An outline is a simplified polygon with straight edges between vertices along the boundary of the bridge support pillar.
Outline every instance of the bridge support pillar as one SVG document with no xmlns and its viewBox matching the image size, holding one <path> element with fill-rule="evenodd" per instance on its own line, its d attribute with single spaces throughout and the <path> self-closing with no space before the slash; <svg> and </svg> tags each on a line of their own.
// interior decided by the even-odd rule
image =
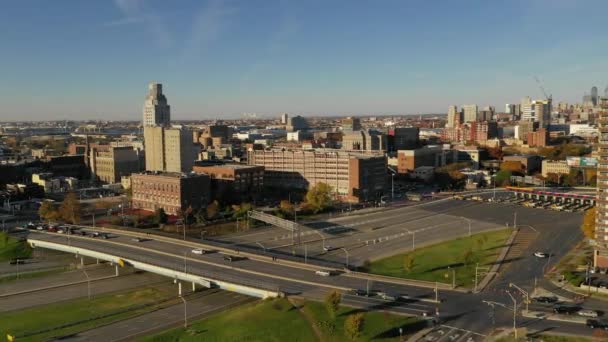
<svg viewBox="0 0 608 342">
<path fill-rule="evenodd" d="M 192 292 L 195 292 L 196 290 L 196 283 L 194 282 L 192 282 Z"/>
<path fill-rule="evenodd" d="M 115 276 L 118 277 L 119 275 L 119 266 L 117 265 L 115 265 Z"/>
<path fill-rule="evenodd" d="M 99 264 L 100 262 L 98 258 L 96 258 L 96 264 Z"/>
<path fill-rule="evenodd" d="M 84 257 L 81 257 L 80 259 L 81 263 L 81 267 L 84 267 Z"/>
<path fill-rule="evenodd" d="M 182 283 L 180 282 L 178 282 L 178 296 L 180 296 L 181 298 L 182 294 Z"/>
</svg>

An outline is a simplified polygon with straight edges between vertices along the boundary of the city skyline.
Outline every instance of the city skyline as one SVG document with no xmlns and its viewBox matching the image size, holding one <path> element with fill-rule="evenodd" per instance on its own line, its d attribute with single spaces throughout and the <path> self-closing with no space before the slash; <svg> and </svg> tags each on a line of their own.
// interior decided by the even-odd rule
<svg viewBox="0 0 608 342">
<path fill-rule="evenodd" d="M 142 88 L 151 81 L 162 82 L 172 103 L 172 116 L 177 120 L 239 117 L 244 112 L 268 116 L 286 112 L 305 115 L 363 115 L 445 113 L 449 105 L 473 104 L 503 108 L 505 103 L 517 103 L 525 96 L 540 100 L 543 96 L 533 77 L 539 77 L 555 101 L 577 102 L 594 85 L 603 90 L 608 82 L 608 62 L 602 60 L 608 49 L 601 44 L 602 14 L 608 5 L 599 1 L 515 1 L 504 4 L 470 1 L 456 5 L 448 2 L 439 7 L 435 4 L 385 2 L 372 8 L 362 3 L 340 1 L 331 3 L 279 1 L 260 6 L 240 1 L 181 1 L 178 6 L 169 6 L 159 1 L 116 0 L 96 3 L 65 1 L 47 5 L 29 2 L 7 3 L 0 14 L 4 45 L 0 99 L 4 105 L 0 115 L 1 120 L 63 120 L 77 116 L 83 119 L 137 120 L 141 114 Z"/>
</svg>

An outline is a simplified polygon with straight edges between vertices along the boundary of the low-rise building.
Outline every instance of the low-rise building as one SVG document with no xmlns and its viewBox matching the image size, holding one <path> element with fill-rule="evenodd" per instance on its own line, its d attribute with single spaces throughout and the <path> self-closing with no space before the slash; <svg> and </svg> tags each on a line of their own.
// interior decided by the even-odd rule
<svg viewBox="0 0 608 342">
<path fill-rule="evenodd" d="M 549 174 L 558 174 L 556 175 L 568 174 L 570 173 L 571 167 L 566 160 L 542 160 L 542 168 L 541 175 L 546 178 Z"/>
<path fill-rule="evenodd" d="M 397 165 L 397 171 L 401 174 L 406 174 L 421 166 L 440 167 L 444 166 L 455 161 L 455 156 L 454 151 L 449 148 L 445 149 L 442 145 L 430 145 L 419 148 L 408 150 L 399 150 L 397 154 L 398 158 Z"/>
<path fill-rule="evenodd" d="M 502 161 L 511 161 L 520 162 L 524 168 L 525 174 L 531 175 L 536 172 L 541 170 L 541 157 L 536 155 L 514 155 L 510 156 L 504 156 Z"/>
<path fill-rule="evenodd" d="M 97 150 L 95 147 L 91 149 L 89 165 L 91 169 L 91 174 L 93 178 L 103 182 L 112 184 L 120 182 L 121 177 L 129 175 L 143 170 L 143 164 L 144 160 L 140 151 L 126 145 L 125 147 L 111 147 L 108 149 Z"/>
<path fill-rule="evenodd" d="M 264 183 L 264 166 L 256 166 L 236 164 L 225 164 L 221 165 L 193 166 L 193 172 L 207 174 L 211 179 L 211 190 L 213 198 L 231 202 L 243 200 L 245 196 L 252 196 L 257 194 L 262 190 Z"/>
<path fill-rule="evenodd" d="M 186 210 L 189 206 L 196 210 L 202 208 L 210 201 L 210 177 L 204 174 L 188 173 L 160 172 L 146 172 L 131 175 L 132 198 L 133 208 L 151 211 L 161 208 L 168 214 L 175 215 L 181 210 Z"/>
</svg>

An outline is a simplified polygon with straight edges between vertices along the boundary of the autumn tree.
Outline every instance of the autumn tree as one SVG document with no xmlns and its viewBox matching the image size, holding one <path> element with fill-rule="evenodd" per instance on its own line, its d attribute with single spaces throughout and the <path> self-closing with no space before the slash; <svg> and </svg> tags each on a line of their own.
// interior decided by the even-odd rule
<svg viewBox="0 0 608 342">
<path fill-rule="evenodd" d="M 415 265 L 415 260 L 413 256 L 409 254 L 405 256 L 403 262 L 404 270 L 408 273 L 412 272 L 413 269 Z"/>
<path fill-rule="evenodd" d="M 525 174 L 525 170 L 524 166 L 521 162 L 517 161 L 513 161 L 507 160 L 509 161 L 503 161 L 500 166 L 501 171 L 508 171 L 516 175 L 521 175 Z"/>
<path fill-rule="evenodd" d="M 43 201 L 38 211 L 38 213 L 41 218 L 50 222 L 59 219 L 60 217 L 59 213 L 51 201 Z"/>
<path fill-rule="evenodd" d="M 596 211 L 596 207 L 587 210 L 584 215 L 583 220 L 581 227 L 582 232 L 583 232 L 585 237 L 590 239 L 594 239 L 595 237 L 595 225 Z"/>
<path fill-rule="evenodd" d="M 253 208 L 251 204 L 252 203 L 242 203 L 239 205 L 234 205 L 232 206 L 233 212 L 233 217 L 235 218 L 239 218 L 246 217 L 248 212 Z"/>
<path fill-rule="evenodd" d="M 325 305 L 328 312 L 332 317 L 335 317 L 335 315 L 339 309 L 339 308 L 341 301 L 341 294 L 337 291 L 335 290 L 328 293 L 325 298 Z"/>
<path fill-rule="evenodd" d="M 512 172 L 507 170 L 500 170 L 495 174 L 494 178 L 494 182 L 496 186 L 500 186 L 509 185 L 511 180 Z"/>
<path fill-rule="evenodd" d="M 466 266 L 472 264 L 474 261 L 475 256 L 474 255 L 473 250 L 470 248 L 468 248 L 463 254 L 463 261 L 465 265 Z"/>
<path fill-rule="evenodd" d="M 217 201 L 213 201 L 206 207 L 207 218 L 211 219 L 215 218 L 219 211 L 219 204 Z"/>
<path fill-rule="evenodd" d="M 279 205 L 279 209 L 284 215 L 289 216 L 293 216 L 294 214 L 295 208 L 293 204 L 290 201 L 286 200 L 281 200 Z"/>
<path fill-rule="evenodd" d="M 349 315 L 345 321 L 344 325 L 344 329 L 345 333 L 350 340 L 356 340 L 360 335 L 364 325 L 364 314 L 360 312 Z"/>
<path fill-rule="evenodd" d="M 316 213 L 325 209 L 332 205 L 332 190 L 331 186 L 322 182 L 320 182 L 313 186 L 310 187 L 306 195 L 306 202 L 311 209 Z"/>
<path fill-rule="evenodd" d="M 81 216 L 81 206 L 79 200 L 74 192 L 69 192 L 65 197 L 59 208 L 60 217 L 64 220 L 73 224 L 79 223 Z"/>
</svg>

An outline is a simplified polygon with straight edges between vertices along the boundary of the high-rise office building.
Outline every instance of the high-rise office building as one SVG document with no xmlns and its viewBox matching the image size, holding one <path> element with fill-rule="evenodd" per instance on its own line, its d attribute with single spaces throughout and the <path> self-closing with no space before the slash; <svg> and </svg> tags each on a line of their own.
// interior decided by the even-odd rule
<svg viewBox="0 0 608 342">
<path fill-rule="evenodd" d="M 180 172 L 190 172 L 198 153 L 197 148 L 192 139 L 192 131 L 182 128 L 148 127 L 144 128 L 146 170 L 151 171 Z"/>
<path fill-rule="evenodd" d="M 591 100 L 594 106 L 596 106 L 598 103 L 598 88 L 595 86 L 594 85 L 591 89 Z"/>
<path fill-rule="evenodd" d="M 291 117 L 287 119 L 287 123 L 286 130 L 290 132 L 292 132 L 300 130 L 304 130 L 309 128 L 307 120 L 303 117 L 298 115 L 298 116 Z"/>
<path fill-rule="evenodd" d="M 505 113 L 510 114 L 515 114 L 515 104 L 505 104 Z"/>
<path fill-rule="evenodd" d="M 463 119 L 464 123 L 473 122 L 477 120 L 478 106 L 474 104 L 472 105 L 463 105 Z"/>
<path fill-rule="evenodd" d="M 281 116 L 281 124 L 286 125 L 288 123 L 288 119 L 289 117 L 288 113 L 283 113 Z"/>
<path fill-rule="evenodd" d="M 452 128 L 459 124 L 461 120 L 458 120 L 461 113 L 458 110 L 457 106 L 453 105 L 452 105 L 448 107 L 447 120 L 447 126 L 445 127 Z"/>
<path fill-rule="evenodd" d="M 599 113 L 599 124 L 598 157 L 599 155 L 597 170 L 597 193 L 596 216 L 595 238 L 596 244 L 596 249 L 594 252 L 594 267 L 608 268 L 608 97 L 600 99 L 601 110 Z"/>
<path fill-rule="evenodd" d="M 145 100 L 143 108 L 143 119 L 142 123 L 144 127 L 159 126 L 168 127 L 170 124 L 170 107 L 165 96 L 162 92 L 162 84 L 156 83 L 150 83 L 148 86 L 148 93 Z"/>
</svg>

